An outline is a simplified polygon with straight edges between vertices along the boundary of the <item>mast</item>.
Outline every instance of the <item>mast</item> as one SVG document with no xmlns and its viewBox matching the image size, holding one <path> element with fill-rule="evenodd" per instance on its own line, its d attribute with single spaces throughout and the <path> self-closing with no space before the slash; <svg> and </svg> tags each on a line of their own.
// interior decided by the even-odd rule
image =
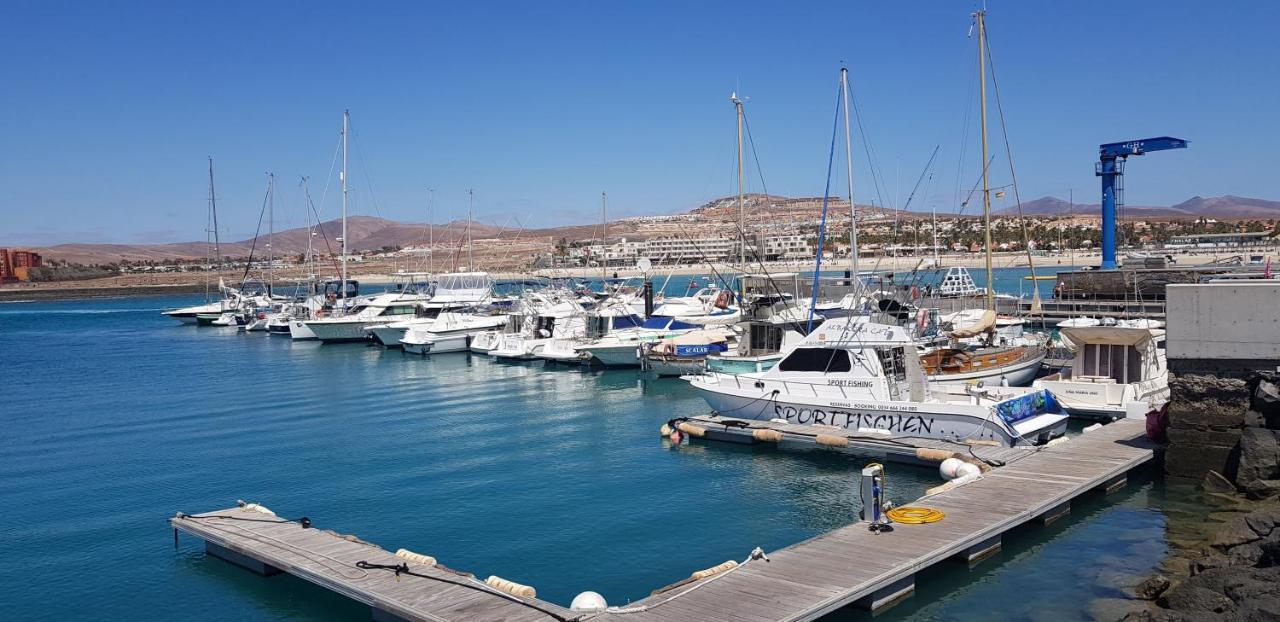
<svg viewBox="0 0 1280 622">
<path fill-rule="evenodd" d="M 307 238 L 306 262 L 308 267 L 309 276 L 312 280 L 316 277 L 315 273 L 313 249 L 313 240 L 315 233 L 314 229 L 312 225 L 310 210 L 308 209 L 310 200 L 309 193 L 308 178 L 302 175 L 301 182 L 304 188 L 303 204 L 304 210 L 304 216 L 308 231 Z"/>
<path fill-rule="evenodd" d="M 468 271 L 475 270 L 473 249 L 472 226 L 474 206 L 474 190 L 469 188 L 468 192 L 469 196 L 468 221 L 467 220 L 466 234 L 468 254 Z"/>
<path fill-rule="evenodd" d="M 349 110 L 344 110 L 343 116 L 342 139 L 342 171 L 340 176 L 342 184 L 342 199 L 341 276 L 341 296 L 343 300 L 342 305 L 345 310 L 348 301 L 346 299 L 348 274 L 347 265 L 348 246 L 347 237 L 348 179 L 347 181 Z"/>
<path fill-rule="evenodd" d="M 428 203 L 427 207 L 428 225 L 429 240 L 428 255 L 428 273 L 433 273 L 434 269 L 434 250 L 433 217 L 432 211 L 434 200 L 434 188 L 428 188 Z"/>
<path fill-rule="evenodd" d="M 849 109 L 849 98 L 848 73 L 847 68 L 841 67 L 841 76 L 846 150 L 848 196 L 850 211 L 850 231 L 849 235 L 850 247 L 850 265 L 852 276 L 859 284 L 859 289 L 861 282 L 859 276 L 857 234 L 857 222 L 856 209 L 854 205 L 853 190 L 851 135 Z"/>
<path fill-rule="evenodd" d="M 217 214 L 216 207 L 216 199 L 212 159 L 209 156 L 210 203 L 213 221 L 213 235 L 214 247 L 217 269 L 220 274 L 222 267 L 222 259 L 220 249 Z"/>
<path fill-rule="evenodd" d="M 607 192 L 602 192 L 602 257 L 602 291 L 605 291 L 605 286 L 607 279 L 608 270 L 607 261 L 607 236 L 608 232 L 607 227 Z"/>
<path fill-rule="evenodd" d="M 980 71 L 981 137 L 984 229 L 986 284 L 986 308 L 995 311 L 994 282 L 992 260 L 992 245 L 990 191 L 988 172 L 988 156 L 987 133 L 985 41 L 985 11 L 974 12 L 977 24 L 978 36 L 978 51 Z"/>
<path fill-rule="evenodd" d="M 268 298 L 271 298 L 274 285 L 273 267 L 274 261 L 274 249 L 273 245 L 274 231 L 274 173 L 268 172 L 269 179 L 268 206 L 269 233 L 267 246 L 269 251 L 267 274 L 267 290 Z"/>
<path fill-rule="evenodd" d="M 741 240 L 740 247 L 740 273 L 745 276 L 747 266 L 746 255 L 745 204 L 743 185 L 743 120 L 744 112 L 743 103 L 734 91 L 730 98 L 735 107 L 737 128 L 737 166 L 738 204 L 740 215 L 739 231 Z"/>
<path fill-rule="evenodd" d="M 206 263 L 204 268 L 205 274 L 205 302 L 208 303 L 210 296 L 210 278 L 209 271 L 211 267 L 212 257 L 212 232 L 211 209 L 207 209 L 206 218 Z M 210 194 L 209 202 L 212 202 L 213 191 L 212 176 L 212 161 L 210 155 L 209 160 L 210 186 L 209 190 Z"/>
</svg>

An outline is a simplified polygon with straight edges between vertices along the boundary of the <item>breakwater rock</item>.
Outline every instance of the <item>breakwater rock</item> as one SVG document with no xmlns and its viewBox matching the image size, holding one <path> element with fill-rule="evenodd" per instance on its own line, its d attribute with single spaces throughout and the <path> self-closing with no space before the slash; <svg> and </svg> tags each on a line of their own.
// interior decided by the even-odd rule
<svg viewBox="0 0 1280 622">
<path fill-rule="evenodd" d="M 1203 555 L 1186 561 L 1186 565 L 1170 574 L 1151 577 L 1131 590 L 1134 598 L 1153 602 L 1150 608 L 1128 613 L 1124 620 L 1149 620 L 1155 622 L 1176 622 L 1196 620 L 1280 620 L 1280 501 L 1273 500 L 1247 513 L 1238 515 L 1224 523 L 1214 532 Z"/>
<path fill-rule="evenodd" d="M 1170 377 L 1171 397 L 1168 413 L 1168 448 L 1165 458 L 1165 472 L 1172 476 L 1203 480 L 1207 489 L 1221 490 L 1231 486 L 1253 499 L 1263 499 L 1280 495 L 1280 378 L 1275 372 L 1252 372 L 1242 378 L 1203 373 L 1180 373 Z"/>
</svg>

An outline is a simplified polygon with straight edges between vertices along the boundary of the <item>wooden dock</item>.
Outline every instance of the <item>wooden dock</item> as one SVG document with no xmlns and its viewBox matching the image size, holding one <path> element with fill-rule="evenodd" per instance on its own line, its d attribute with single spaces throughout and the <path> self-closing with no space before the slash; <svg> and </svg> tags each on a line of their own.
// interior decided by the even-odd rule
<svg viewBox="0 0 1280 622">
<path fill-rule="evenodd" d="M 172 519 L 173 527 L 204 539 L 209 553 L 265 574 L 285 571 L 371 606 L 375 620 L 611 620 L 635 622 L 750 621 L 812 620 L 853 604 L 877 611 L 913 594 L 917 572 L 951 559 L 974 563 L 999 550 L 1003 534 L 1028 522 L 1049 522 L 1068 513 L 1073 500 L 1094 490 L 1109 492 L 1122 488 L 1130 471 L 1153 458 L 1154 448 L 1145 438 L 1143 421 L 1122 420 L 1057 445 L 1035 448 L 974 447 L 975 454 L 1007 463 L 970 483 L 914 502 L 946 513 L 944 520 L 924 525 L 896 524 L 892 532 L 872 533 L 862 521 L 748 561 L 731 570 L 669 589 L 624 607 L 593 613 L 577 612 L 533 598 L 514 598 L 477 586 L 478 582 L 437 566 L 407 566 L 416 575 L 399 581 L 392 571 L 357 568 L 358 560 L 390 565 L 406 561 L 378 547 L 319 530 L 240 508 Z M 822 432 L 814 427 L 773 424 L 785 445 Z M 703 438 L 744 442 L 741 429 L 726 429 Z M 878 441 L 877 450 L 906 459 L 906 449 Z"/>
</svg>

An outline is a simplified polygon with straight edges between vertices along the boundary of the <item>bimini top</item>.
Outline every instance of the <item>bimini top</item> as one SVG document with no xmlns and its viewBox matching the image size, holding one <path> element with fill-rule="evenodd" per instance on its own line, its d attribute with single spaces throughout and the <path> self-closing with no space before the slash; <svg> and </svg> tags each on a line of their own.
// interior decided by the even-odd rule
<svg viewBox="0 0 1280 622">
<path fill-rule="evenodd" d="M 912 345 L 913 342 L 902 327 L 871 322 L 864 316 L 851 316 L 827 320 L 805 338 L 800 347 L 856 348 L 866 346 L 889 345 Z"/>
<path fill-rule="evenodd" d="M 1152 329 L 1135 327 L 1111 326 L 1080 326 L 1059 328 L 1060 335 L 1066 343 L 1073 348 L 1088 344 L 1131 346 L 1140 346 L 1153 338 Z"/>
</svg>

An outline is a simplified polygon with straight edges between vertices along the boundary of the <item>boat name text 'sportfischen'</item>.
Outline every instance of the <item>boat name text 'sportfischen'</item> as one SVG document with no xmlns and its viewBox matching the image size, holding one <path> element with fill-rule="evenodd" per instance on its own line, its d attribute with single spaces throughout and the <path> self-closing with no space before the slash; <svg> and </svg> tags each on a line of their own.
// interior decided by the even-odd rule
<svg viewBox="0 0 1280 622">
<path fill-rule="evenodd" d="M 880 429 L 893 432 L 916 433 L 931 433 L 935 418 L 915 415 L 861 413 L 842 411 L 827 411 L 822 409 L 775 405 L 775 415 L 788 421 L 800 424 L 819 424 L 832 425 L 849 429 L 864 428 Z"/>
</svg>

